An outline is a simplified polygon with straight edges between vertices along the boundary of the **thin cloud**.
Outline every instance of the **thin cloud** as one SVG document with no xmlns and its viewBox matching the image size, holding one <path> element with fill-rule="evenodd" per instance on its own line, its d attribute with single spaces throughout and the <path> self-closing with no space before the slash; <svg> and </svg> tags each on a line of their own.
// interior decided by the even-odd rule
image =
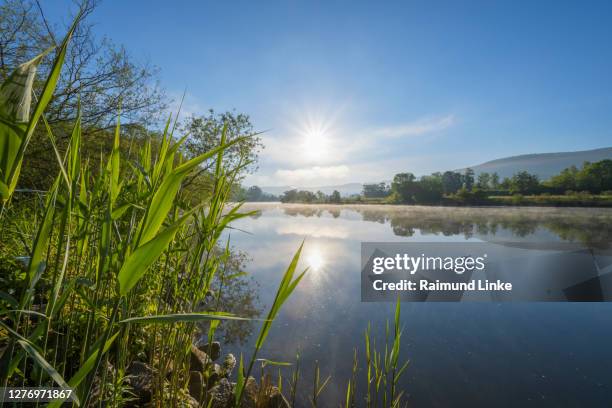
<svg viewBox="0 0 612 408">
<path fill-rule="evenodd" d="M 282 184 L 299 185 L 304 186 L 308 184 L 323 182 L 325 184 L 331 182 L 336 182 L 346 180 L 350 174 L 349 167 L 345 165 L 339 165 L 335 166 L 316 166 L 308 168 L 300 168 L 291 170 L 285 169 L 280 169 L 275 172 L 274 177 L 277 180 Z"/>
<path fill-rule="evenodd" d="M 442 117 L 422 119 L 414 122 L 393 126 L 383 127 L 373 130 L 372 134 L 375 136 L 389 138 L 395 138 L 413 136 L 417 136 L 441 131 L 451 127 L 455 122 L 455 116 L 451 114 Z"/>
</svg>

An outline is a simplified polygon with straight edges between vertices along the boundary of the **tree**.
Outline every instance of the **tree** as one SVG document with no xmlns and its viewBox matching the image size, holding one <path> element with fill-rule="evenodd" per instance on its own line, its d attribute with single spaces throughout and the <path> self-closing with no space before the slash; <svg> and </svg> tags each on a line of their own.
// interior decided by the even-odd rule
<svg viewBox="0 0 612 408">
<path fill-rule="evenodd" d="M 415 202 L 420 203 L 436 203 L 441 200 L 443 191 L 442 186 L 442 177 L 439 173 L 435 173 L 429 176 L 425 176 L 421 177 L 420 181 L 416 185 L 414 191 L 414 196 Z"/>
<path fill-rule="evenodd" d="M 498 189 L 500 186 L 500 181 L 499 174 L 496 172 L 494 172 L 491 176 L 490 184 L 492 189 Z"/>
<path fill-rule="evenodd" d="M 317 191 L 316 194 L 316 198 L 317 202 L 324 203 L 326 199 L 326 195 L 321 191 Z"/>
<path fill-rule="evenodd" d="M 339 191 L 338 190 L 334 190 L 331 195 L 330 198 L 330 202 L 333 203 L 341 203 L 341 196 Z"/>
<path fill-rule="evenodd" d="M 289 190 L 284 192 L 280 197 L 280 201 L 284 203 L 291 202 L 296 202 L 297 200 L 297 196 L 298 190 L 296 189 L 292 189 L 294 190 Z"/>
<path fill-rule="evenodd" d="M 462 179 L 463 185 L 467 190 L 471 190 L 474 184 L 474 173 L 473 169 L 469 168 L 466 168 L 463 175 Z"/>
<path fill-rule="evenodd" d="M 93 26 L 85 17 L 93 12 L 97 6 L 97 0 L 83 2 L 83 17 L 76 29 L 67 52 L 64 65 L 56 90 L 45 114 L 49 123 L 71 122 L 75 119 L 80 101 L 84 135 L 93 130 L 113 126 L 121 101 L 121 114 L 125 125 L 137 123 L 148 124 L 157 122 L 167 106 L 166 97 L 157 80 L 158 69 L 150 64 L 137 62 L 129 54 L 124 47 L 115 45 L 109 38 L 96 38 L 91 30 Z M 0 6 L 0 81 L 4 80 L 13 69 L 49 48 L 57 44 L 58 33 L 66 32 L 67 27 L 56 27 L 48 24 L 39 3 L 28 0 L 6 0 Z M 39 78 L 47 78 L 54 58 L 46 58 L 38 68 Z M 37 81 L 34 89 L 39 90 L 43 85 L 42 81 Z"/>
<path fill-rule="evenodd" d="M 451 194 L 457 192 L 461 188 L 462 184 L 462 177 L 460 173 L 451 171 L 447 171 L 442 175 L 441 179 L 443 192 L 446 194 Z"/>
<path fill-rule="evenodd" d="M 570 190 L 577 190 L 577 180 L 579 171 L 576 166 L 572 166 L 563 170 L 557 175 L 553 176 L 546 184 L 555 189 L 561 192 L 564 192 Z"/>
<path fill-rule="evenodd" d="M 281 202 L 286 203 L 295 202 L 312 203 L 317 201 L 317 195 L 310 191 L 300 190 L 295 189 L 286 191 L 281 195 L 280 200 Z"/>
<path fill-rule="evenodd" d="M 576 182 L 578 189 L 588 191 L 594 193 L 600 193 L 603 191 L 607 191 L 612 190 L 612 160 L 607 159 L 595 163 L 585 162 L 582 169 L 577 173 Z"/>
<path fill-rule="evenodd" d="M 538 192 L 540 185 L 538 176 L 534 174 L 531 174 L 526 171 L 520 171 L 514 175 L 510 181 L 510 190 L 513 194 L 517 193 L 524 194 L 532 194 Z"/>
<path fill-rule="evenodd" d="M 483 172 L 478 175 L 478 180 L 477 184 L 478 188 L 483 189 L 489 189 L 490 186 L 491 176 L 488 172 Z"/>
<path fill-rule="evenodd" d="M 381 183 L 365 184 L 363 186 L 363 190 L 362 192 L 365 198 L 375 198 L 386 197 L 389 193 L 388 186 L 383 182 L 379 182 Z"/>
<path fill-rule="evenodd" d="M 228 142 L 244 136 L 249 136 L 225 150 L 223 162 L 230 169 L 245 166 L 240 175 L 253 172 L 257 167 L 256 165 L 259 153 L 262 148 L 261 138 L 256 135 L 248 115 L 231 111 L 216 114 L 211 108 L 205 116 L 192 116 L 184 121 L 182 128 L 183 134 L 190 134 L 184 145 L 184 151 L 188 157 L 194 157 L 202 154 L 220 145 L 223 126 L 227 126 L 226 135 L 226 141 Z M 203 167 L 203 172 L 213 168 L 216 159 L 210 159 Z"/>
<path fill-rule="evenodd" d="M 45 116 L 56 138 L 59 151 L 64 153 L 80 105 L 83 141 L 82 148 L 83 160 L 99 158 L 100 153 L 108 153 L 112 144 L 113 134 L 109 130 L 114 127 L 121 100 L 122 131 L 128 140 L 143 141 L 143 134 L 149 134 L 145 126 L 157 122 L 167 107 L 167 99 L 157 80 L 158 69 L 152 65 L 134 60 L 124 48 L 116 45 L 107 38 L 95 38 L 91 26 L 86 17 L 96 9 L 97 0 L 84 0 L 81 7 L 83 12 L 69 44 L 57 86 L 45 112 Z M 67 27 L 50 25 L 45 19 L 41 2 L 30 0 L 5 0 L 0 5 L 0 81 L 4 81 L 16 67 L 44 51 L 52 49 L 67 30 Z M 44 125 L 40 124 L 35 130 L 25 153 L 23 171 L 18 185 L 22 187 L 47 190 L 59 168 Z M 35 97 L 39 96 L 52 66 L 56 50 L 52 50 L 39 64 L 33 85 Z"/>
<path fill-rule="evenodd" d="M 252 186 L 247 190 L 246 197 L 246 201 L 261 201 L 263 195 L 263 191 L 257 186 Z"/>
<path fill-rule="evenodd" d="M 398 197 L 401 202 L 406 203 L 414 201 L 415 177 L 412 173 L 400 173 L 395 175 L 393 181 L 391 185 L 391 189 L 394 194 Z"/>
</svg>

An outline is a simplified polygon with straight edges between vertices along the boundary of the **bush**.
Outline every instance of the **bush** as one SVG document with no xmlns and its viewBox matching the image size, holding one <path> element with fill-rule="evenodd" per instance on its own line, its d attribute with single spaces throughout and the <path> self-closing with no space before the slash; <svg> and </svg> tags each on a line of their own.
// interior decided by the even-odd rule
<svg viewBox="0 0 612 408">
<path fill-rule="evenodd" d="M 524 196 L 521 194 L 513 194 L 512 197 L 512 202 L 514 205 L 518 205 L 524 202 Z"/>
</svg>

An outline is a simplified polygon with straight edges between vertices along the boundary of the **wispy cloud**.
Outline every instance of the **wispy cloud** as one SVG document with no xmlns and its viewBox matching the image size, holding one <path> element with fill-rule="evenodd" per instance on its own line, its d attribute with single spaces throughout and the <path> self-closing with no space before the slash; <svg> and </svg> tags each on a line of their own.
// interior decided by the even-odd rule
<svg viewBox="0 0 612 408">
<path fill-rule="evenodd" d="M 394 138 L 416 136 L 442 131 L 450 127 L 455 123 L 455 116 L 451 114 L 445 116 L 433 118 L 427 118 L 403 124 L 372 129 L 372 134 L 379 137 Z"/>
<path fill-rule="evenodd" d="M 274 174 L 274 179 L 283 184 L 307 186 L 314 184 L 326 183 L 335 183 L 347 180 L 350 173 L 348 165 L 338 165 L 336 166 L 317 166 L 306 168 L 299 168 L 290 170 L 286 169 L 279 169 Z"/>
</svg>

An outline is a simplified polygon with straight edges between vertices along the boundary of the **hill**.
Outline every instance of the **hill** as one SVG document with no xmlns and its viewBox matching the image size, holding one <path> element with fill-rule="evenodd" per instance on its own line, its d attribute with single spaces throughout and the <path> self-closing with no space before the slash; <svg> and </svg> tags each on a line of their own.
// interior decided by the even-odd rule
<svg viewBox="0 0 612 408">
<path fill-rule="evenodd" d="M 498 159 L 490 161 L 477 165 L 471 167 L 476 174 L 484 172 L 492 173 L 497 172 L 501 178 L 509 177 L 519 171 L 523 170 L 538 175 L 542 181 L 558 173 L 564 169 L 573 165 L 580 167 L 586 161 L 594 162 L 606 159 L 612 159 L 612 147 L 591 150 L 571 152 L 564 152 L 521 155 Z"/>
</svg>

